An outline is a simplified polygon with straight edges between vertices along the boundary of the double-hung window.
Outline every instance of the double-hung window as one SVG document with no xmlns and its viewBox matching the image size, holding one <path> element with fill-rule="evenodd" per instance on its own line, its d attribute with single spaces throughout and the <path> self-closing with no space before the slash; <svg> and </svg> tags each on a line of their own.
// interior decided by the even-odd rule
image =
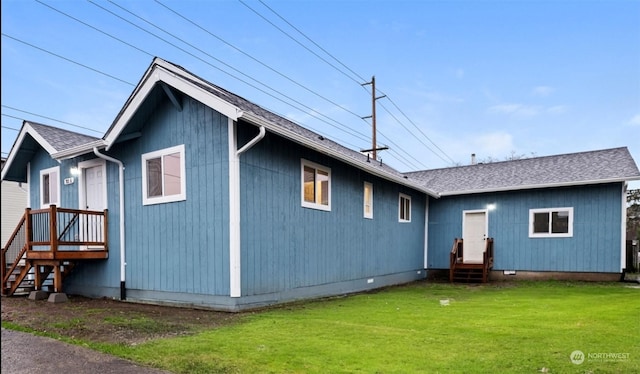
<svg viewBox="0 0 640 374">
<path fill-rule="evenodd" d="M 399 222 L 411 222 L 411 197 L 407 195 L 401 193 L 399 196 Z"/>
<path fill-rule="evenodd" d="M 59 178 L 60 174 L 60 166 L 55 167 L 43 170 L 40 171 L 40 186 L 41 208 L 47 208 L 51 205 L 59 205 L 60 199 L 60 190 L 59 186 L 60 180 Z"/>
<path fill-rule="evenodd" d="M 301 205 L 304 207 L 329 211 L 331 210 L 331 169 L 303 159 L 301 161 Z"/>
<path fill-rule="evenodd" d="M 573 237 L 573 207 L 565 207 L 563 208 L 530 209 L 529 230 L 529 237 L 535 238 L 552 237 Z"/>
<path fill-rule="evenodd" d="M 185 152 L 184 144 L 177 146 L 148 153 L 142 154 L 142 181 L 143 205 L 148 205 L 186 200 Z"/>
</svg>

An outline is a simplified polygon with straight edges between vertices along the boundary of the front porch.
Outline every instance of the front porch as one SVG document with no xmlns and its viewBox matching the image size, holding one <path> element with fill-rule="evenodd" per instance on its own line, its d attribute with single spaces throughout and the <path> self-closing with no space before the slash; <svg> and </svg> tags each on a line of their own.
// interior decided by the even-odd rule
<svg viewBox="0 0 640 374">
<path fill-rule="evenodd" d="M 2 296 L 11 296 L 18 292 L 42 291 L 45 287 L 56 293 L 63 293 L 63 280 L 79 262 L 86 261 L 103 260 L 108 258 L 108 210 L 96 211 L 60 208 L 52 204 L 49 208 L 35 210 L 27 209 L 7 243 L 2 249 L 1 262 Z"/>
</svg>

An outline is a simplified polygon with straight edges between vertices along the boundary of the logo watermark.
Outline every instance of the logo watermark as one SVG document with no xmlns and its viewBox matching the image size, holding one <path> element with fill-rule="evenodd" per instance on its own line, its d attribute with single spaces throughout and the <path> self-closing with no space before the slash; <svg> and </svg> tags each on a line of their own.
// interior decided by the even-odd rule
<svg viewBox="0 0 640 374">
<path fill-rule="evenodd" d="M 578 365 L 582 364 L 585 360 L 595 362 L 616 362 L 628 360 L 630 357 L 630 353 L 614 352 L 589 352 L 586 354 L 580 350 L 575 350 L 568 356 L 573 364 Z"/>
</svg>

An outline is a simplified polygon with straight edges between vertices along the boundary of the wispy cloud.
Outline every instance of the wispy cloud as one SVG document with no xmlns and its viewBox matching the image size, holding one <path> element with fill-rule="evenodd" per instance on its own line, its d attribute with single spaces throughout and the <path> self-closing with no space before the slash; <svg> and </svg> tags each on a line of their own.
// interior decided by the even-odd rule
<svg viewBox="0 0 640 374">
<path fill-rule="evenodd" d="M 537 86 L 532 89 L 532 94 L 533 96 L 544 97 L 551 95 L 555 90 L 553 87 L 547 86 Z"/>
<path fill-rule="evenodd" d="M 488 157 L 497 157 L 500 155 L 507 154 L 510 150 L 514 149 L 513 136 L 506 132 L 499 131 L 485 134 L 481 134 L 468 141 L 471 144 L 469 149 L 473 149 L 479 158 L 480 159 L 484 159 Z"/>
<path fill-rule="evenodd" d="M 637 114 L 631 118 L 627 123 L 628 124 L 632 126 L 640 126 L 640 114 Z"/>
<path fill-rule="evenodd" d="M 529 118 L 537 115 L 541 112 L 541 107 L 522 104 L 512 103 L 505 103 L 492 106 L 488 108 L 488 113 L 500 114 L 504 114 L 520 118 Z"/>
<path fill-rule="evenodd" d="M 565 105 L 555 105 L 557 106 L 552 106 L 547 108 L 546 111 L 551 114 L 561 114 L 566 112 L 567 108 Z"/>
<path fill-rule="evenodd" d="M 531 105 L 516 103 L 504 103 L 489 107 L 487 111 L 493 114 L 504 114 L 515 118 L 526 119 L 545 114 L 550 114 L 555 115 L 565 113 L 568 108 L 564 105 L 558 105 L 546 107 L 546 106 Z"/>
</svg>

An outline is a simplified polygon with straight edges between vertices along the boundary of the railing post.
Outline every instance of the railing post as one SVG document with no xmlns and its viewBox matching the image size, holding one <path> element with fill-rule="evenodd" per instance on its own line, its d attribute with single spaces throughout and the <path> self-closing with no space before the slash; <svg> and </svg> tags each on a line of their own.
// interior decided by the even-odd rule
<svg viewBox="0 0 640 374">
<path fill-rule="evenodd" d="M 103 224 L 103 241 L 104 245 L 103 246 L 105 251 L 108 251 L 107 242 L 108 244 L 108 209 L 104 209 Z"/>
<path fill-rule="evenodd" d="M 26 208 L 25 211 L 25 226 L 26 224 L 25 231 L 25 243 L 27 247 L 27 254 L 32 250 L 33 228 L 31 209 L 32 208 Z"/>
<path fill-rule="evenodd" d="M 57 256 L 58 243 L 57 226 L 57 209 L 56 205 L 50 205 L 49 219 L 50 227 L 50 249 L 54 260 Z"/>
</svg>

